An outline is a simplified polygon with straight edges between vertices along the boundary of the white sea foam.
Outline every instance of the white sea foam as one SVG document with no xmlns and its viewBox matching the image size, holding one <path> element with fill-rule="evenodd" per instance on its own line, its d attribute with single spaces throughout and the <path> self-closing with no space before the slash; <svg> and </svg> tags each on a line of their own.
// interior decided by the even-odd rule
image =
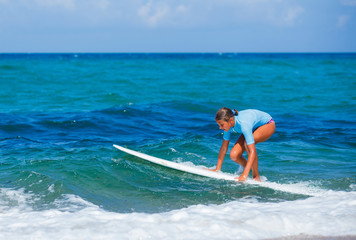
<svg viewBox="0 0 356 240">
<path fill-rule="evenodd" d="M 177 152 L 178 151 L 173 148 L 171 148 L 169 149 L 173 152 Z"/>
<path fill-rule="evenodd" d="M 289 183 L 283 183 L 269 182 L 265 176 L 261 176 L 261 180 L 262 182 L 255 181 L 251 179 L 249 179 L 243 183 L 238 183 L 241 184 L 248 184 L 257 185 L 275 190 L 294 194 L 298 194 L 312 196 L 317 196 L 324 193 L 325 191 L 307 182 Z M 180 164 L 191 167 L 200 168 L 207 168 L 207 167 L 200 165 L 195 165 L 194 163 L 185 161 L 187 162 L 179 162 Z M 244 168 L 240 166 L 239 170 L 236 174 L 224 173 L 226 174 L 235 177 L 239 176 L 242 172 Z M 215 167 L 212 167 L 208 169 L 215 169 Z"/>
<path fill-rule="evenodd" d="M 325 191 L 316 196 L 301 200 L 280 202 L 276 203 L 252 201 L 246 199 L 227 203 L 220 205 L 197 205 L 182 209 L 168 212 L 155 214 L 133 213 L 128 214 L 109 212 L 74 195 L 67 195 L 62 199 L 57 201 L 59 206 L 67 206 L 48 210 L 36 211 L 29 207 L 27 201 L 33 198 L 32 194 L 28 194 L 21 190 L 1 189 L 0 194 L 0 239 L 116 239 L 258 239 L 277 238 L 295 236 L 356 236 L 356 192 L 345 192 Z"/>
<path fill-rule="evenodd" d="M 295 194 L 305 195 L 312 196 L 319 196 L 324 194 L 325 190 L 319 188 L 314 186 L 313 187 L 311 183 L 306 182 L 290 183 L 284 183 L 268 182 L 266 178 L 262 176 L 262 178 L 261 176 L 262 182 L 258 182 L 253 180 L 247 180 L 246 184 L 247 183 L 250 184 L 257 185 L 268 188 L 278 191 L 290 193 Z"/>
<path fill-rule="evenodd" d="M 56 192 L 55 191 L 54 188 L 54 184 L 53 184 L 49 186 L 48 191 L 52 193 Z"/>
</svg>

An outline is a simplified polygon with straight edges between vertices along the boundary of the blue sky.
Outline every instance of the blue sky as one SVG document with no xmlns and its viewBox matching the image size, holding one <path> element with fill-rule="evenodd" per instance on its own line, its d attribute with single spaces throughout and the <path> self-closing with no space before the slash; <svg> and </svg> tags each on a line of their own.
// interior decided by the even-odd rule
<svg viewBox="0 0 356 240">
<path fill-rule="evenodd" d="M 0 52 L 163 52 L 356 52 L 356 0 L 179 0 L 129 0 L 125 1 L 115 0 L 0 0 Z"/>
</svg>

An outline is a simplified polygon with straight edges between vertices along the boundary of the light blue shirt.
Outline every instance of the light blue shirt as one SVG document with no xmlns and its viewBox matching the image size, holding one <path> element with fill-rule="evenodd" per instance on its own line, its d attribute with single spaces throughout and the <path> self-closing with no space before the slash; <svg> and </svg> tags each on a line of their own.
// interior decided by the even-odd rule
<svg viewBox="0 0 356 240">
<path fill-rule="evenodd" d="M 247 145 L 249 145 L 255 143 L 253 136 L 253 132 L 259 127 L 268 123 L 272 118 L 269 114 L 258 110 L 253 109 L 249 109 L 247 110 L 239 111 L 237 116 L 235 116 L 235 126 L 231 128 L 230 129 L 230 130 L 226 132 L 224 131 L 223 139 L 228 141 L 230 140 L 231 132 L 233 131 L 237 133 L 241 133 L 244 135 Z"/>
</svg>

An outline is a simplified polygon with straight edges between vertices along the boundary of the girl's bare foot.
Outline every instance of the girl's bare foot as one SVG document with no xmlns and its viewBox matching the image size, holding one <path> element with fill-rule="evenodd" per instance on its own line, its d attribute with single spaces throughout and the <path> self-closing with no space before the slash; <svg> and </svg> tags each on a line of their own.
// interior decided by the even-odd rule
<svg viewBox="0 0 356 240">
<path fill-rule="evenodd" d="M 256 182 L 257 181 L 261 182 L 260 176 L 257 176 L 253 178 Z"/>
</svg>

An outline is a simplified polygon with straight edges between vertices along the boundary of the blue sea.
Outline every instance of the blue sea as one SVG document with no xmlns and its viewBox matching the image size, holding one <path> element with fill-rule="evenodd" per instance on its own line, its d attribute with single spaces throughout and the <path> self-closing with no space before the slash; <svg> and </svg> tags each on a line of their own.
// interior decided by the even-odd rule
<svg viewBox="0 0 356 240">
<path fill-rule="evenodd" d="M 0 54 L 0 239 L 218 239 L 356 239 L 356 53 L 310 54 L 240 54 L 236 53 L 166 54 Z M 115 149 L 113 143 L 147 154 L 185 165 L 215 167 L 222 140 L 222 133 L 214 119 L 216 111 L 221 107 L 240 109 L 258 109 L 269 113 L 276 122 L 276 133 L 267 141 L 256 145 L 262 183 L 253 182 L 251 174 L 245 184 L 196 176 L 149 163 Z M 226 155 L 221 171 L 238 176 L 243 170 Z M 230 149 L 239 136 L 233 134 Z"/>
</svg>

